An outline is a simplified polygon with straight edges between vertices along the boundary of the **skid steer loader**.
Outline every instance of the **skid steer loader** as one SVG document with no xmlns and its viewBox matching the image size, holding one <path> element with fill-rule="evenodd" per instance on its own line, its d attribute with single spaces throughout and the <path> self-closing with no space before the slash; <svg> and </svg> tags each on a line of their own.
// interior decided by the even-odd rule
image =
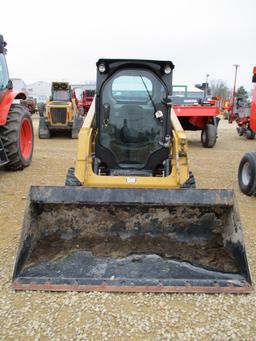
<svg viewBox="0 0 256 341">
<path fill-rule="evenodd" d="M 170 61 L 125 60 L 100 59 L 97 63 L 97 76 L 96 95 L 79 134 L 76 167 L 68 171 L 65 187 L 32 187 L 30 191 L 13 276 L 13 288 L 17 290 L 47 290 L 62 291 L 67 290 L 90 291 L 193 292 L 220 292 L 247 293 L 253 290 L 234 193 L 227 190 L 196 190 L 193 175 L 189 172 L 186 136 L 171 106 L 172 73 L 174 66 Z"/>
<path fill-rule="evenodd" d="M 38 134 L 40 139 L 49 139 L 53 132 L 62 131 L 69 132 L 72 138 L 77 139 L 79 131 L 83 123 L 83 117 L 79 115 L 79 112 L 76 103 L 75 99 L 72 93 L 71 86 L 66 82 L 52 82 L 51 89 L 51 96 L 49 100 L 46 104 L 43 112 L 39 112 L 40 116 Z"/>
</svg>

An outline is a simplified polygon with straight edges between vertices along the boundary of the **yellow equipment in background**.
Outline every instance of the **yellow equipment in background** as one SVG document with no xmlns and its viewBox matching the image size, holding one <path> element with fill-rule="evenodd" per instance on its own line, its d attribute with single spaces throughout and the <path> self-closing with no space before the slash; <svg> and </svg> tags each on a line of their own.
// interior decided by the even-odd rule
<svg viewBox="0 0 256 341">
<path fill-rule="evenodd" d="M 13 277 L 13 288 L 17 290 L 48 290 L 174 292 L 225 292 L 248 293 L 253 289 L 246 255 L 241 224 L 233 191 L 223 190 L 195 189 L 195 180 L 188 167 L 188 152 L 186 136 L 172 108 L 171 97 L 173 64 L 169 61 L 124 60 L 100 59 L 97 63 L 97 76 L 96 95 L 79 135 L 76 166 L 68 171 L 65 187 L 31 187 Z"/>
<path fill-rule="evenodd" d="M 83 118 L 79 114 L 77 107 L 75 98 L 72 94 L 71 86 L 66 82 L 52 82 L 51 91 L 51 96 L 47 103 L 46 102 L 45 110 L 40 117 L 39 128 L 39 138 L 44 139 L 50 138 L 52 133 L 58 131 L 66 131 L 70 133 L 72 138 L 77 138 L 78 134 L 83 122 Z"/>
</svg>

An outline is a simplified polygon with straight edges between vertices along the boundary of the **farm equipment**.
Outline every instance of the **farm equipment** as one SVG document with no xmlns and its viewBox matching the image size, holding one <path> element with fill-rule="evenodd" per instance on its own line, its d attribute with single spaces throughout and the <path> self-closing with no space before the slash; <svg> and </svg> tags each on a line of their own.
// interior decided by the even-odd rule
<svg viewBox="0 0 256 341">
<path fill-rule="evenodd" d="M 250 123 L 250 105 L 248 102 L 246 98 L 238 97 L 235 101 L 234 106 L 232 106 L 230 110 L 229 123 L 233 123 L 235 121 L 237 125 L 236 129 L 239 136 L 243 136 L 247 138 L 248 139 L 254 139 L 255 137 L 255 131 L 252 130 Z"/>
<path fill-rule="evenodd" d="M 230 108 L 229 124 L 236 121 L 237 125 L 237 132 L 239 136 L 243 136 L 249 139 L 254 139 L 256 132 L 256 100 L 255 85 L 256 71 L 256 67 L 254 67 L 253 72 L 253 78 L 254 86 L 253 91 L 252 102 L 250 105 L 246 97 L 234 97 L 233 104 Z M 235 96 L 235 94 L 232 95 Z"/>
<path fill-rule="evenodd" d="M 33 126 L 30 113 L 28 109 L 25 92 L 14 92 L 12 82 L 9 78 L 5 55 L 7 51 L 5 42 L 2 35 L 0 35 L 0 166 L 4 166 L 5 169 L 10 170 L 20 170 L 30 165 L 32 159 L 34 138 L 33 133 Z"/>
<path fill-rule="evenodd" d="M 85 116 L 89 110 L 90 107 L 93 100 L 95 94 L 95 90 L 91 89 L 87 89 L 82 92 L 82 104 L 83 110 Z"/>
<path fill-rule="evenodd" d="M 231 108 L 232 108 L 231 101 L 230 99 L 221 99 L 221 113 L 223 117 L 225 120 L 229 120 L 230 116 Z"/>
<path fill-rule="evenodd" d="M 249 196 L 256 195 L 256 152 L 247 152 L 243 157 L 240 163 L 238 171 L 238 178 L 240 190 L 245 194 Z M 250 114 L 248 117 L 248 121 L 247 126 L 243 129 L 246 129 L 246 137 L 249 129 L 254 135 L 256 132 L 256 67 L 254 67 L 253 72 L 253 76 L 252 83 L 253 81 L 252 100 L 250 110 Z"/>
<path fill-rule="evenodd" d="M 90 291 L 191 292 L 250 292 L 252 288 L 251 281 L 242 234 L 242 229 L 233 192 L 226 190 L 196 190 L 194 178 L 188 167 L 187 144 L 186 136 L 172 108 L 171 99 L 172 72 L 175 65 L 168 61 L 126 60 L 100 59 L 97 63 L 97 76 L 96 95 L 79 134 L 76 166 L 68 171 L 65 187 L 32 187 L 30 191 L 14 270 L 12 287 L 17 290 L 47 290 L 60 291 L 67 290 Z"/>
<path fill-rule="evenodd" d="M 204 98 L 200 99 L 196 98 L 182 97 L 173 97 L 173 108 L 184 130 L 201 130 L 201 142 L 204 147 L 208 148 L 212 148 L 216 144 L 217 138 L 217 130 L 219 118 L 217 117 L 220 112 L 219 104 L 217 99 L 208 100 L 207 95 L 208 83 L 203 83 L 195 86 L 201 90 L 204 90 Z"/>
<path fill-rule="evenodd" d="M 43 139 L 47 139 L 51 137 L 52 133 L 58 131 L 65 131 L 70 132 L 72 138 L 77 138 L 81 127 L 83 122 L 83 118 L 79 114 L 77 107 L 75 98 L 73 97 L 71 88 L 68 82 L 52 82 L 51 91 L 51 96 L 49 100 L 46 104 L 43 114 L 41 114 L 39 124 L 39 138 Z"/>
<path fill-rule="evenodd" d="M 80 111 L 82 116 L 85 116 L 89 110 L 91 104 L 94 98 L 95 93 L 95 89 L 92 88 L 92 85 L 84 85 L 80 84 L 82 85 L 77 85 L 73 86 L 74 96 L 75 94 L 77 106 Z M 90 87 L 90 89 L 88 88 L 85 87 Z"/>
</svg>

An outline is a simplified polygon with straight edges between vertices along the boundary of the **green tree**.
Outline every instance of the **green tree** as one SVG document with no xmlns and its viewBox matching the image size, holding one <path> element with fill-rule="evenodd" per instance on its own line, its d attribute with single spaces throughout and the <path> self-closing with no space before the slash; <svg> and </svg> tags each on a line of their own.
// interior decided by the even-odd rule
<svg viewBox="0 0 256 341">
<path fill-rule="evenodd" d="M 220 97 L 224 99 L 229 99 L 231 96 L 231 91 L 223 80 L 211 80 L 209 86 L 210 86 L 211 96 L 216 97 Z"/>
<path fill-rule="evenodd" d="M 243 86 L 241 86 L 237 89 L 236 93 L 237 97 L 246 98 L 248 98 L 248 93 Z"/>
</svg>

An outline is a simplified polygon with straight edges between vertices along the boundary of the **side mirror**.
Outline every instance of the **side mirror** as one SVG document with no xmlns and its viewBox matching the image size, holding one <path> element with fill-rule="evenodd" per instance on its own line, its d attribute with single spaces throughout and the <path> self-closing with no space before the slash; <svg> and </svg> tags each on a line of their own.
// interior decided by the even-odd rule
<svg viewBox="0 0 256 341">
<path fill-rule="evenodd" d="M 8 90 L 12 90 L 13 88 L 13 84 L 12 80 L 9 79 L 6 87 Z"/>
<path fill-rule="evenodd" d="M 163 104 L 168 107 L 171 107 L 172 105 L 172 98 L 169 94 L 168 96 L 162 99 L 162 104 Z"/>
<path fill-rule="evenodd" d="M 108 125 L 109 121 L 110 109 L 110 104 L 108 103 L 104 103 L 103 106 L 104 122 L 105 125 Z"/>
</svg>

